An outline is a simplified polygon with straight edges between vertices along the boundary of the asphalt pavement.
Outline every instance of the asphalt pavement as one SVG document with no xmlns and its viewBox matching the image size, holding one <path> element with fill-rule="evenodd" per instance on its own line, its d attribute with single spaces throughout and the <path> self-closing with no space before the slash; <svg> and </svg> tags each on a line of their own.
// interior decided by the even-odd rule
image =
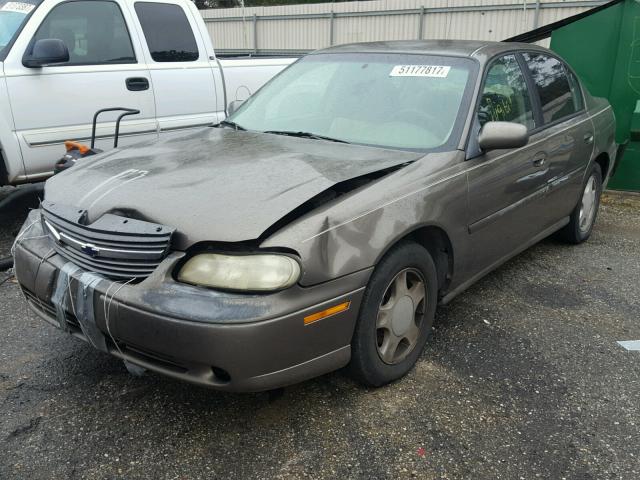
<svg viewBox="0 0 640 480">
<path fill-rule="evenodd" d="M 0 479 L 287 479 L 291 478 L 344 479 L 448 478 L 481 479 L 640 479 L 640 351 L 627 351 L 617 341 L 640 340 L 640 196 L 607 195 L 591 240 L 579 246 L 569 246 L 548 238 L 489 275 L 438 312 L 434 335 L 414 370 L 402 380 L 381 389 L 364 389 L 340 371 L 272 393 L 234 394 L 216 392 L 150 374 L 139 377 L 130 376 L 121 362 L 51 327 L 29 313 L 17 285 L 5 272 L 0 277 L 0 346 Z M 6 256 L 28 207 L 38 203 L 33 197 L 0 214 L 0 258 Z M 11 190 L 0 188 L 0 198 Z"/>
</svg>

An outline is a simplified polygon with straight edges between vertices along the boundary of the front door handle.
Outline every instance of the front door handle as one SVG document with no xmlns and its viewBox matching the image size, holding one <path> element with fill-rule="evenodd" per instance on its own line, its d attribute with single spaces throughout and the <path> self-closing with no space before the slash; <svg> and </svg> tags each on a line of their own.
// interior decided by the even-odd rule
<svg viewBox="0 0 640 480">
<path fill-rule="evenodd" d="M 587 133 L 583 138 L 585 143 L 589 145 L 593 143 L 594 139 L 594 135 L 591 133 Z"/>
<path fill-rule="evenodd" d="M 544 166 L 546 162 L 547 156 L 545 153 L 540 152 L 534 157 L 533 162 L 532 162 L 535 167 L 542 167 Z"/>
<path fill-rule="evenodd" d="M 126 79 L 125 83 L 128 90 L 133 91 L 143 91 L 149 89 L 149 80 L 144 77 L 132 77 Z"/>
</svg>

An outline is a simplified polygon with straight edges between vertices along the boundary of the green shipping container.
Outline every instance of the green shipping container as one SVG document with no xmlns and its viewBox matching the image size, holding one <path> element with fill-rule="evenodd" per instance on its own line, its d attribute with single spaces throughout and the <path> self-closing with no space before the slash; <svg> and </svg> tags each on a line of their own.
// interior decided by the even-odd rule
<svg viewBox="0 0 640 480">
<path fill-rule="evenodd" d="M 617 122 L 617 143 L 627 145 L 622 158 L 618 158 L 618 164 L 615 173 L 608 186 L 613 189 L 636 191 L 640 191 L 640 2 L 633 0 L 624 0 L 552 31 L 550 48 L 560 54 L 576 71 L 593 96 L 607 97 L 615 111 Z"/>
</svg>

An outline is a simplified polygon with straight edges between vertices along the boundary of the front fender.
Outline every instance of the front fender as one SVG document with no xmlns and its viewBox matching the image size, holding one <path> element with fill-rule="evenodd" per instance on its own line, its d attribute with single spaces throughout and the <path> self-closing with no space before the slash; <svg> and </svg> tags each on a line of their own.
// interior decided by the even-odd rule
<svg viewBox="0 0 640 480">
<path fill-rule="evenodd" d="M 455 251 L 456 243 L 463 244 L 466 237 L 466 180 L 462 158 L 450 153 L 433 154 L 360 189 L 345 195 L 319 208 L 286 226 L 263 242 L 262 247 L 286 247 L 297 251 L 302 259 L 304 272 L 300 284 L 305 285 L 314 285 L 374 266 L 382 255 L 399 240 L 418 227 L 425 225 L 441 225 L 449 234 Z"/>
</svg>

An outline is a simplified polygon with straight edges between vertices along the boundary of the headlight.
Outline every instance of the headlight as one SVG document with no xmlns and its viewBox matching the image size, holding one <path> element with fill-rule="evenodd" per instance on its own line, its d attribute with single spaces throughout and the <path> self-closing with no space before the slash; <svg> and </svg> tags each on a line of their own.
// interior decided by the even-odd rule
<svg viewBox="0 0 640 480">
<path fill-rule="evenodd" d="M 177 277 L 179 281 L 187 283 L 229 290 L 248 291 L 274 291 L 289 287 L 296 283 L 300 275 L 300 265 L 296 260 L 286 255 L 272 254 L 238 255 L 214 254 L 203 253 L 193 256 L 181 268 Z"/>
</svg>

